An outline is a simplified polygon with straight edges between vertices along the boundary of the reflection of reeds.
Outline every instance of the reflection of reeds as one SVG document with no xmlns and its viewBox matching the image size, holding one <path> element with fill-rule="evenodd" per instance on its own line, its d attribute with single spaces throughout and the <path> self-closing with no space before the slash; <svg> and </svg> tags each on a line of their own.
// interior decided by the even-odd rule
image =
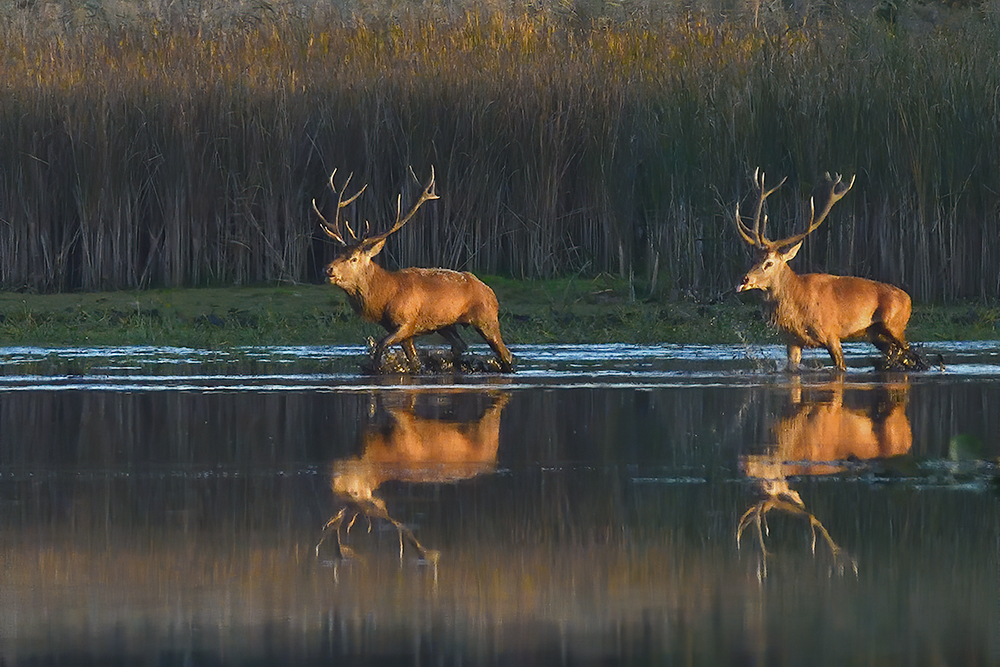
<svg viewBox="0 0 1000 667">
<path fill-rule="evenodd" d="M 752 32 L 745 25 L 662 18 L 583 22 L 575 15 L 515 8 L 435 14 L 434 20 L 408 15 L 389 20 L 372 16 L 300 18 L 269 11 L 225 30 L 151 18 L 120 29 L 4 28 L 0 109 L 0 220 L 0 285 L 44 290 L 311 279 L 328 252 L 315 239 L 309 204 L 334 164 L 354 171 L 378 196 L 359 203 L 358 218 L 387 220 L 410 165 L 419 172 L 438 164 L 442 205 L 392 240 L 390 256 L 400 264 L 439 264 L 519 277 L 607 271 L 655 282 L 661 288 L 722 289 L 742 270 L 743 255 L 717 201 L 737 201 L 750 164 L 782 172 L 807 189 L 823 168 L 860 174 L 854 197 L 807 251 L 809 264 L 901 283 L 919 299 L 999 293 L 1000 259 L 996 238 L 1000 65 L 996 58 L 997 24 L 971 20 L 965 30 L 926 34 L 893 33 L 865 22 L 817 31 Z M 772 220 L 798 219 L 804 211 L 786 210 Z M 794 209 L 798 195 L 773 204 Z"/>
</svg>

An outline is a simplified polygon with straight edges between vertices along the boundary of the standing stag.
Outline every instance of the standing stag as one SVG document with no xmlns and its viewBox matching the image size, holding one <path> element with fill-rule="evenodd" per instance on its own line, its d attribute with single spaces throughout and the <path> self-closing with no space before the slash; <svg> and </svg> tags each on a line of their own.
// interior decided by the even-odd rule
<svg viewBox="0 0 1000 667">
<path fill-rule="evenodd" d="M 349 241 L 340 232 L 340 211 L 358 198 L 367 186 L 345 200 L 343 196 L 350 181 L 350 175 L 338 192 L 334 182 L 335 171 L 330 175 L 329 185 L 337 197 L 336 214 L 332 224 L 325 219 L 313 199 L 313 207 L 326 234 L 346 249 L 324 269 L 327 281 L 345 290 L 352 308 L 365 319 L 382 325 L 389 333 L 376 343 L 373 353 L 373 366 L 379 369 L 385 350 L 396 343 L 401 346 L 411 367 L 420 368 L 420 361 L 412 339 L 418 335 L 438 333 L 448 341 L 456 358 L 468 347 L 458 334 L 457 325 L 472 326 L 492 348 L 504 372 L 513 370 L 511 354 L 502 341 L 498 321 L 498 301 L 493 291 L 471 273 L 438 268 L 410 268 L 394 271 L 385 270 L 371 260 L 382 250 L 387 238 L 408 222 L 424 202 L 437 199 L 433 167 L 430 180 L 411 210 L 404 217 L 401 212 L 401 194 L 397 201 L 396 222 L 387 232 L 367 237 L 368 225 L 360 238 L 345 220 Z"/>
<path fill-rule="evenodd" d="M 764 189 L 764 174 L 758 168 L 753 175 L 759 193 L 752 230 L 741 220 L 738 204 L 734 215 L 737 229 L 743 239 L 756 249 L 756 261 L 737 287 L 737 291 L 759 289 L 764 292 L 765 311 L 773 325 L 782 331 L 786 339 L 789 370 L 796 370 L 800 361 L 803 347 L 824 347 L 839 370 L 846 370 L 840 339 L 865 336 L 887 357 L 887 366 L 898 364 L 914 367 L 921 361 L 910 351 L 904 334 L 911 312 L 911 299 L 907 293 L 894 286 L 857 277 L 816 274 L 796 275 L 788 265 L 800 249 L 803 240 L 824 221 L 833 205 L 851 189 L 854 179 L 844 186 L 839 175 L 833 180 L 828 174 L 814 189 L 811 199 L 811 218 L 805 232 L 777 241 L 765 238 L 766 215 L 761 219 L 764 200 L 784 183 L 784 179 L 769 191 Z"/>
</svg>

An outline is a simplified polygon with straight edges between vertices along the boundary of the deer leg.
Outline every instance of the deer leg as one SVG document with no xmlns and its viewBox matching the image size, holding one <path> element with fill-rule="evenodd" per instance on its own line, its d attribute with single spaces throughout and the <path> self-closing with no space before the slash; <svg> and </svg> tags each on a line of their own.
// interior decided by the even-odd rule
<svg viewBox="0 0 1000 667">
<path fill-rule="evenodd" d="M 871 342 L 884 356 L 888 357 L 893 350 L 894 344 L 892 340 L 874 327 L 869 330 L 869 337 Z"/>
<path fill-rule="evenodd" d="M 882 352 L 888 356 L 896 347 L 901 353 L 909 350 L 909 345 L 903 336 L 894 334 L 892 330 L 884 323 L 875 323 L 869 329 L 869 334 L 872 341 Z"/>
<path fill-rule="evenodd" d="M 789 372 L 793 372 L 797 371 L 801 361 L 802 347 L 796 344 L 787 344 L 787 369 Z"/>
<path fill-rule="evenodd" d="M 401 342 L 400 345 L 410 365 L 415 366 L 418 370 L 420 367 L 420 363 L 416 348 L 412 338 L 406 340 Z"/>
<path fill-rule="evenodd" d="M 895 335 L 884 322 L 873 324 L 868 330 L 869 338 L 885 357 L 884 366 L 887 370 L 906 366 L 909 361 L 909 346 L 903 337 Z"/>
<path fill-rule="evenodd" d="M 462 339 L 459 334 L 457 328 L 453 325 L 449 325 L 438 330 L 438 332 L 451 346 L 453 355 L 456 359 L 464 353 L 468 346 Z"/>
<path fill-rule="evenodd" d="M 833 338 L 827 343 L 826 347 L 836 367 L 841 371 L 846 371 L 846 366 L 842 350 L 841 342 L 838 338 Z"/>
<path fill-rule="evenodd" d="M 511 354 L 504 344 L 500 335 L 499 326 L 498 322 L 494 321 L 472 325 L 479 334 L 489 345 L 500 362 L 501 369 L 505 372 L 513 372 L 513 358 Z"/>
<path fill-rule="evenodd" d="M 377 368 L 382 362 L 383 356 L 386 350 L 395 344 L 399 344 L 403 350 L 409 364 L 419 370 L 420 368 L 420 362 L 412 339 L 415 333 L 411 327 L 403 327 L 401 326 L 381 339 L 376 345 L 373 355 L 373 362 Z"/>
</svg>

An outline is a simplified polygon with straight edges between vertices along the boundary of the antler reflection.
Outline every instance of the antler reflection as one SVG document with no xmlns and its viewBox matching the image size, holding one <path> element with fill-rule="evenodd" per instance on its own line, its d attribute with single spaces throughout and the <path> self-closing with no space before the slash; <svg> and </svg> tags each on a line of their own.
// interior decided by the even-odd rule
<svg viewBox="0 0 1000 667">
<path fill-rule="evenodd" d="M 351 504 L 341 509 L 323 528 L 323 535 L 316 547 L 317 556 L 321 547 L 331 533 L 335 536 L 334 557 L 337 561 L 355 557 L 353 550 L 343 544 L 341 537 L 341 527 L 345 520 L 349 521 L 345 532 L 349 533 L 358 517 L 363 515 L 367 519 L 369 533 L 372 526 L 372 518 L 381 519 L 389 522 L 396 528 L 399 536 L 399 556 L 402 561 L 404 553 L 404 543 L 409 542 L 416 550 L 421 560 L 434 564 L 439 560 L 439 552 L 427 549 L 417 539 L 412 530 L 389 515 L 384 502 L 379 498 L 373 498 L 368 502 L 351 501 Z"/>
<path fill-rule="evenodd" d="M 373 519 L 385 520 L 398 531 L 401 560 L 406 543 L 410 545 L 424 562 L 437 563 L 440 553 L 423 546 L 409 528 L 389 514 L 385 501 L 375 493 L 384 482 L 399 481 L 421 484 L 453 483 L 493 471 L 496 465 L 501 412 L 509 400 L 508 394 L 490 393 L 488 407 L 474 418 L 466 420 L 461 413 L 474 401 L 477 414 L 484 394 L 472 392 L 422 395 L 433 399 L 434 407 L 442 408 L 447 417 L 427 416 L 427 405 L 421 411 L 416 404 L 417 394 L 411 392 L 408 405 L 385 407 L 380 425 L 378 419 L 363 433 L 363 450 L 361 456 L 334 462 L 331 483 L 334 492 L 346 505 L 323 527 L 323 537 L 316 546 L 316 554 L 330 536 L 334 536 L 334 557 L 338 560 L 352 557 L 354 553 L 342 542 L 341 527 L 347 535 L 360 515 L 367 520 L 370 532 Z"/>
<path fill-rule="evenodd" d="M 739 546 L 743 531 L 751 522 L 755 525 L 758 541 L 764 561 L 765 575 L 766 573 L 766 558 L 768 554 L 764 540 L 764 535 L 769 533 L 766 518 L 767 513 L 774 509 L 784 511 L 794 515 L 804 516 L 808 519 L 812 533 L 811 540 L 811 551 L 815 555 L 817 530 L 821 534 L 828 545 L 839 569 L 843 570 L 842 558 L 846 555 L 833 539 L 820 521 L 811 513 L 806 510 L 804 502 L 798 493 L 790 488 L 786 480 L 762 480 L 762 488 L 766 497 L 746 511 L 740 519 L 736 533 L 737 545 Z M 847 557 L 856 574 L 858 564 L 852 559 Z"/>
<path fill-rule="evenodd" d="M 912 431 L 905 411 L 908 392 L 906 381 L 889 384 L 860 385 L 846 390 L 849 400 L 845 405 L 845 389 L 843 377 L 815 388 L 827 396 L 803 400 L 801 380 L 797 379 L 792 389 L 790 409 L 771 429 L 776 441 L 774 449 L 766 454 L 746 457 L 743 462 L 745 476 L 757 480 L 764 497 L 741 516 L 735 533 L 738 547 L 744 530 L 753 523 L 762 555 L 762 574 L 766 576 L 766 559 L 768 555 L 764 538 L 768 534 L 767 515 L 772 509 L 807 518 L 812 535 L 811 546 L 814 555 L 818 533 L 829 546 L 837 569 L 842 572 L 848 566 L 857 573 L 857 564 L 833 539 L 821 521 L 807 509 L 799 493 L 790 487 L 788 477 L 798 475 L 824 475 L 844 470 L 844 461 L 880 459 L 907 453 L 912 445 Z"/>
</svg>

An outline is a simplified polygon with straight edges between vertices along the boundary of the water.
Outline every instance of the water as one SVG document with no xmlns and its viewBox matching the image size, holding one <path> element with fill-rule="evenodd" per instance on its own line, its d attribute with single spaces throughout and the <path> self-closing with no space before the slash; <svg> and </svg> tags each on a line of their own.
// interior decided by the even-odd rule
<svg viewBox="0 0 1000 667">
<path fill-rule="evenodd" d="M 374 378 L 358 375 L 359 347 L 252 348 L 216 351 L 169 348 L 0 348 L 0 659 L 4 664 L 81 663 L 229 664 L 234 663 L 585 664 L 589 663 L 778 664 L 996 664 L 1000 659 L 998 458 L 1000 454 L 1000 342 L 935 344 L 945 368 L 912 375 L 879 375 L 863 369 L 870 347 L 846 346 L 850 370 L 843 379 L 822 369 L 793 377 L 773 371 L 784 355 L 778 347 L 672 346 L 552 346 L 515 348 L 517 375 L 408 379 Z"/>
</svg>

